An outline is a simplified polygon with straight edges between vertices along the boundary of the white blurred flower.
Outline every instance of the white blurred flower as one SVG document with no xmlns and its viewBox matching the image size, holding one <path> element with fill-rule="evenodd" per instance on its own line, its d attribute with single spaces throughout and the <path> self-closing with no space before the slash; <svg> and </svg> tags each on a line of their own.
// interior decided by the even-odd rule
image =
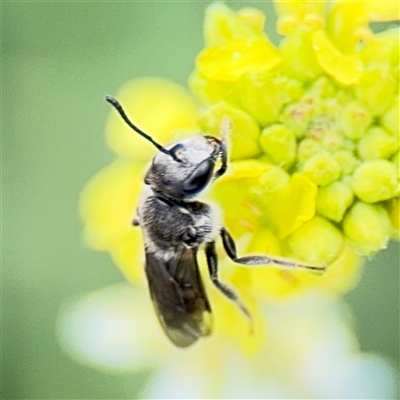
<svg viewBox="0 0 400 400">
<path fill-rule="evenodd" d="M 154 368 L 154 373 L 142 393 L 141 398 L 187 399 L 192 398 L 281 399 L 308 398 L 361 399 L 394 398 L 397 392 L 395 370 L 383 359 L 377 356 L 360 352 L 356 339 L 351 329 L 350 313 L 343 303 L 319 292 L 266 304 L 264 312 L 269 324 L 265 346 L 255 354 L 246 354 L 231 340 L 215 335 L 191 348 L 183 350 L 175 348 L 163 336 L 144 288 L 133 288 L 127 284 L 117 284 L 71 300 L 61 311 L 58 324 L 58 337 L 64 349 L 80 363 L 113 373 L 130 373 L 145 369 Z"/>
</svg>

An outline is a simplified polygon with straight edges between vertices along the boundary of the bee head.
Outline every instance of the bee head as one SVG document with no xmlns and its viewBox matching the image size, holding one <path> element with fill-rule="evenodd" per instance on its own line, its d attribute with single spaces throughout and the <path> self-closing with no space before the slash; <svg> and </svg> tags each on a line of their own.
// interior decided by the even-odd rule
<svg viewBox="0 0 400 400">
<path fill-rule="evenodd" d="M 216 162 L 221 153 L 221 143 L 218 139 L 208 136 L 196 135 L 167 147 L 167 150 L 175 156 L 173 157 L 169 156 L 165 153 L 159 152 L 154 158 L 151 166 L 145 177 L 145 183 L 150 185 L 154 189 L 159 192 L 175 199 L 193 198 L 206 188 L 212 179 L 214 172 Z"/>
<path fill-rule="evenodd" d="M 226 137 L 227 133 L 230 129 L 230 121 L 226 118 L 221 126 L 223 136 L 221 141 L 211 136 L 196 135 L 177 143 L 165 147 L 156 142 L 153 138 L 139 128 L 129 119 L 118 100 L 110 96 L 106 96 L 106 101 L 110 103 L 118 112 L 122 118 L 134 131 L 154 145 L 160 151 L 154 158 L 151 166 L 145 177 L 145 183 L 149 185 L 156 191 L 177 200 L 181 200 L 194 197 L 206 188 L 213 176 L 218 177 L 226 170 Z M 223 165 L 214 174 L 215 164 L 220 156 Z"/>
</svg>

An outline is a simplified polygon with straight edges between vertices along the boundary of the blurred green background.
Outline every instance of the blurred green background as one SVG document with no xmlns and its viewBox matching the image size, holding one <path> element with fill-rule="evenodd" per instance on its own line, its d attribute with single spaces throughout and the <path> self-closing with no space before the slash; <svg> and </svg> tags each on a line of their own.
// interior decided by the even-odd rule
<svg viewBox="0 0 400 400">
<path fill-rule="evenodd" d="M 147 375 L 123 377 L 104 374 L 76 364 L 59 348 L 55 335 L 55 323 L 60 306 L 71 296 L 89 291 L 123 279 L 106 254 L 93 252 L 83 247 L 80 238 L 81 226 L 77 213 L 77 203 L 81 189 L 92 175 L 115 157 L 105 146 L 103 135 L 105 118 L 110 109 L 104 100 L 104 94 L 113 94 L 128 79 L 143 76 L 163 76 L 184 84 L 193 67 L 194 56 L 202 47 L 202 20 L 207 1 L 185 2 L 3 2 L 2 7 L 2 74 L 3 202 L 2 336 L 2 398 L 32 399 L 79 398 L 132 398 L 143 383 Z M 388 250 L 368 261 L 360 286 L 346 297 L 355 312 L 357 333 L 363 350 L 377 352 L 399 364 L 399 246 L 391 243 Z M 267 30 L 271 33 L 275 27 L 272 6 L 266 2 L 228 2 L 235 10 L 246 4 L 256 6 L 268 12 Z M 126 379 L 132 391 L 125 393 Z"/>
</svg>

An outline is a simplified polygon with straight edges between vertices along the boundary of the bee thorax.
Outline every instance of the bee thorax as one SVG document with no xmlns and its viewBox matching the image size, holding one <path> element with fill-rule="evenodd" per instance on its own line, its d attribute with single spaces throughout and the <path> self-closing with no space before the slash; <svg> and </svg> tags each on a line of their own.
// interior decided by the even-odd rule
<svg viewBox="0 0 400 400">
<path fill-rule="evenodd" d="M 143 194 L 140 202 L 138 211 L 141 218 L 141 226 L 144 233 L 146 245 L 150 249 L 169 252 L 182 246 L 189 247 L 199 247 L 202 243 L 214 240 L 219 233 L 221 225 L 220 218 L 218 210 L 208 204 L 197 201 L 176 203 L 166 200 L 149 188 Z"/>
</svg>

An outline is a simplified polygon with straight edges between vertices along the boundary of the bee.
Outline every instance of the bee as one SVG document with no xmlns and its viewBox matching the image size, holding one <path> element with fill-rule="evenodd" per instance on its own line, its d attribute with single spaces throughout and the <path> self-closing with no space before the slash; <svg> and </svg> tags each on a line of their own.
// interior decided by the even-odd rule
<svg viewBox="0 0 400 400">
<path fill-rule="evenodd" d="M 233 262 L 249 266 L 272 264 L 286 268 L 300 268 L 316 271 L 323 271 L 326 267 L 306 265 L 291 260 L 261 255 L 238 257 L 235 242 L 227 229 L 223 226 L 218 208 L 197 199 L 201 192 L 227 171 L 228 164 L 227 143 L 227 135 L 230 129 L 229 119 L 225 119 L 221 127 L 222 133 L 221 138 L 198 134 L 167 146 L 162 146 L 130 120 L 117 100 L 107 95 L 106 100 L 116 109 L 124 121 L 137 133 L 153 144 L 159 151 L 155 156 L 144 178 L 144 189 L 137 208 L 137 214 L 132 223 L 142 229 L 145 246 L 145 270 L 151 298 L 160 323 L 168 338 L 178 347 L 188 347 L 200 338 L 210 335 L 212 331 L 211 308 L 199 271 L 197 256 L 200 249 L 205 252 L 210 277 L 212 282 L 219 291 L 238 306 L 242 313 L 251 320 L 251 315 L 234 290 L 226 284 L 220 281 L 218 274 L 218 259 L 216 251 L 216 239 L 220 237 L 226 253 Z"/>
</svg>

